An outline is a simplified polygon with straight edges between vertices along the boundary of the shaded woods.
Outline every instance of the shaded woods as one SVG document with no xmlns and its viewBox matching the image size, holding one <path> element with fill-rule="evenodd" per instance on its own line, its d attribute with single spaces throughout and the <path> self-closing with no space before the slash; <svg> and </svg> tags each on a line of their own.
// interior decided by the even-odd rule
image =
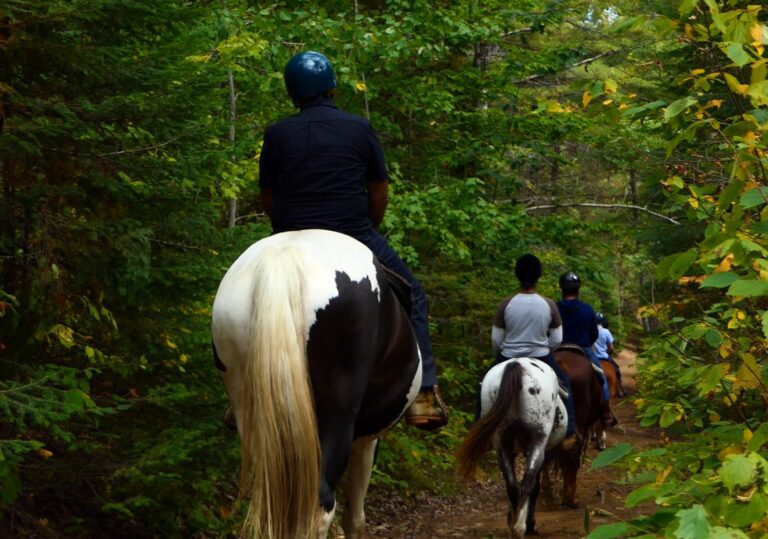
<svg viewBox="0 0 768 539">
<path fill-rule="evenodd" d="M 676 534 L 680 537 L 761 537 L 768 532 L 765 445 L 768 440 L 765 345 L 768 334 L 768 193 L 766 186 L 768 16 L 761 6 L 739 1 L 542 0 L 437 2 L 389 0 L 306 3 L 8 0 L 0 9 L 0 534 L 6 536 L 224 536 L 234 533 L 242 516 L 235 504 L 239 441 L 220 423 L 226 400 L 210 352 L 210 304 L 223 271 L 246 246 L 270 232 L 258 200 L 258 154 L 265 125 L 293 111 L 283 88 L 282 67 L 296 50 L 319 49 L 332 58 L 339 75 L 339 106 L 369 117 L 382 139 L 392 180 L 391 203 L 382 230 L 419 276 L 430 298 L 441 386 L 452 411 L 452 423 L 435 437 L 398 426 L 381 444 L 372 487 L 410 495 L 422 489 L 454 491 L 452 454 L 471 417 L 476 380 L 490 360 L 489 330 L 495 305 L 516 287 L 511 264 L 523 252 L 535 252 L 545 264 L 541 293 L 556 298 L 556 275 L 573 268 L 583 277 L 582 297 L 611 318 L 619 340 L 639 342 L 639 406 L 642 425 L 658 425 L 671 434 L 669 447 L 613 453 L 637 487 L 626 503 L 658 501 L 658 511 L 614 526 L 599 537 Z"/>
</svg>

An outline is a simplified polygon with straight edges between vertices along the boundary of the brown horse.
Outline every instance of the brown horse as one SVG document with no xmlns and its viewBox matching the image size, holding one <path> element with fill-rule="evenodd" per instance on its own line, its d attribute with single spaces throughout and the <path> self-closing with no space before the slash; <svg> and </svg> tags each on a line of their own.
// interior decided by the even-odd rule
<svg viewBox="0 0 768 539">
<path fill-rule="evenodd" d="M 612 400 L 618 397 L 618 377 L 616 368 L 612 362 L 605 360 L 601 360 L 601 365 L 607 379 L 609 388 L 609 395 Z M 606 449 L 606 438 L 605 429 L 602 422 L 598 421 L 594 427 L 594 438 L 596 443 L 596 447 L 600 452 Z"/>
<path fill-rule="evenodd" d="M 576 481 L 577 475 L 592 427 L 602 419 L 604 407 L 602 396 L 601 384 L 596 374 L 589 359 L 582 354 L 569 348 L 563 348 L 555 351 L 554 356 L 560 366 L 565 372 L 568 377 L 573 395 L 576 414 L 575 422 L 577 431 L 581 437 L 581 442 L 572 449 L 560 451 L 559 460 L 563 475 L 563 505 L 570 507 L 575 507 Z"/>
</svg>

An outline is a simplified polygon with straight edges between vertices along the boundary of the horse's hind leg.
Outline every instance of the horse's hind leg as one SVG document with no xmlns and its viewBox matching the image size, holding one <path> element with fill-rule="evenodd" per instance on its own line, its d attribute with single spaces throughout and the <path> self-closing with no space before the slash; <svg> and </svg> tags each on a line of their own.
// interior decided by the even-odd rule
<svg viewBox="0 0 768 539">
<path fill-rule="evenodd" d="M 365 537 L 365 523 L 364 502 L 371 476 L 377 439 L 369 439 L 356 440 L 353 445 L 347 470 L 347 503 L 342 516 L 342 526 L 346 539 Z"/>
<path fill-rule="evenodd" d="M 542 436 L 532 435 L 527 448 L 526 466 L 521 485 L 521 499 L 522 503 L 519 513 L 517 527 L 524 528 L 527 533 L 531 534 L 535 532 L 535 506 L 539 491 L 539 484 L 540 474 L 545 458 L 545 447 L 546 443 Z"/>
<path fill-rule="evenodd" d="M 522 539 L 524 535 L 524 527 L 519 529 L 516 525 L 518 518 L 520 501 L 520 486 L 517 481 L 515 467 L 514 439 L 508 428 L 503 434 L 497 448 L 498 463 L 506 484 L 506 488 L 509 504 L 507 516 L 507 520 L 510 536 L 515 538 Z"/>
</svg>

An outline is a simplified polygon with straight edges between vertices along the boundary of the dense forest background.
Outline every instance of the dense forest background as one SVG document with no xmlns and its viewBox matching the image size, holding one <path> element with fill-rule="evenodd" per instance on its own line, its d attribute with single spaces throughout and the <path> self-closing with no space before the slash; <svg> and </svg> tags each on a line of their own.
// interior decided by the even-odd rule
<svg viewBox="0 0 768 539">
<path fill-rule="evenodd" d="M 557 298 L 556 279 L 564 270 L 577 270 L 584 283 L 581 296 L 608 317 L 622 344 L 636 344 L 641 356 L 640 408 L 644 425 L 658 424 L 670 435 L 667 445 L 648 452 L 620 445 L 609 454 L 638 486 L 626 503 L 656 502 L 656 512 L 604 528 L 598 536 L 765 537 L 768 532 L 768 400 L 766 348 L 768 333 L 768 60 L 768 15 L 762 6 L 738 0 L 519 0 L 384 0 L 263 2 L 232 0 L 4 0 L 0 10 L 0 535 L 170 537 L 234 536 L 241 516 L 234 505 L 240 442 L 220 421 L 227 401 L 211 357 L 209 322 L 211 301 L 224 271 L 245 247 L 270 232 L 258 199 L 258 154 L 265 125 L 294 111 L 283 87 L 282 68 L 293 53 L 313 48 L 332 58 L 339 77 L 339 106 L 370 118 L 383 142 L 392 179 L 391 203 L 383 230 L 428 290 L 441 387 L 453 413 L 450 425 L 434 436 L 398 426 L 380 446 L 373 487 L 407 492 L 456 488 L 451 475 L 453 449 L 467 429 L 476 379 L 490 360 L 490 323 L 498 302 L 518 285 L 511 270 L 518 255 L 532 251 L 545 262 L 541 292 Z"/>
</svg>

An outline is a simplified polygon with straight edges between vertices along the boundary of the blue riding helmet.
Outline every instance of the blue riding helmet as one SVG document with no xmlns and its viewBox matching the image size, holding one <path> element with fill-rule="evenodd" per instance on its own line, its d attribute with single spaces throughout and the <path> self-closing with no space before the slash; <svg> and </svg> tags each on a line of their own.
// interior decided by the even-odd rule
<svg viewBox="0 0 768 539">
<path fill-rule="evenodd" d="M 317 95 L 335 88 L 337 84 L 332 65 L 328 58 L 320 53 L 312 51 L 306 51 L 293 56 L 286 65 L 284 72 L 284 77 L 287 91 L 292 100 L 296 103 L 305 98 Z"/>
</svg>

